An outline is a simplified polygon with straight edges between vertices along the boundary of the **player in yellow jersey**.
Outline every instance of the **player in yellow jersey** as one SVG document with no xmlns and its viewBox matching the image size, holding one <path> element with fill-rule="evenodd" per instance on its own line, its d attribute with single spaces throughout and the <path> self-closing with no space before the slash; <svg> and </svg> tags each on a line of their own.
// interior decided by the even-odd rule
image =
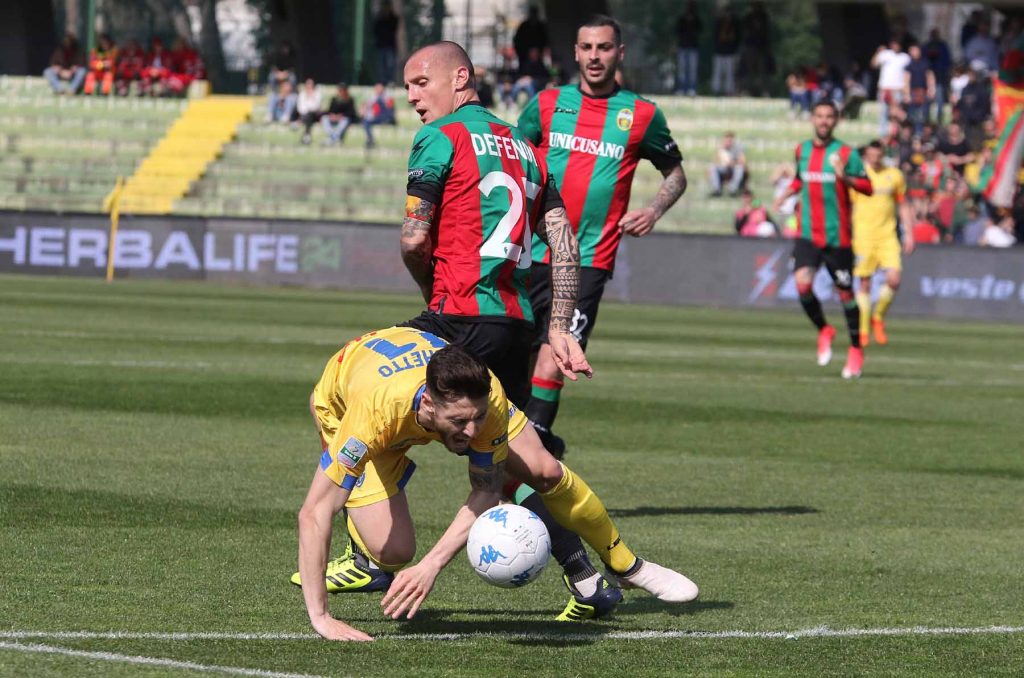
<svg viewBox="0 0 1024 678">
<path fill-rule="evenodd" d="M 347 580 L 334 582 L 338 591 L 387 590 L 381 603 L 385 615 L 396 619 L 404 614 L 413 617 L 431 590 L 439 572 L 466 543 L 470 527 L 478 516 L 499 502 L 505 471 L 534 488 L 557 521 L 578 534 L 599 553 L 620 588 L 640 588 L 666 602 L 686 602 L 697 598 L 697 585 L 681 574 L 635 556 L 622 539 L 602 503 L 582 479 L 548 453 L 522 413 L 509 404 L 499 381 L 477 357 L 422 330 L 396 327 L 368 334 L 351 342 L 331 358 L 309 401 L 325 450 L 299 515 L 299 571 L 292 581 L 301 585 L 311 625 L 325 638 L 340 640 L 372 640 L 368 635 L 330 616 L 327 603 L 328 583 L 325 578 L 334 515 L 345 509 L 356 567 L 333 571 Z M 451 452 L 468 458 L 471 492 L 440 539 L 418 563 L 402 570 L 415 554 L 415 534 L 404 489 L 416 466 L 405 456 L 410 447 L 438 440 Z"/>
<path fill-rule="evenodd" d="M 897 233 L 897 215 L 902 226 L 902 250 L 909 255 L 914 249 L 912 230 L 913 214 L 905 198 L 906 182 L 902 172 L 897 168 L 884 165 L 884 151 L 881 142 L 874 140 L 865 147 L 862 154 L 873 190 L 871 195 L 851 193 L 853 200 L 853 249 L 855 257 L 854 275 L 860 278 L 857 300 L 860 311 L 860 336 L 862 347 L 869 342 L 868 325 L 877 343 L 884 346 L 887 342 L 884 318 L 900 285 L 902 264 L 900 239 Z M 879 268 L 885 272 L 885 282 L 879 290 L 877 304 L 871 309 L 871 278 Z"/>
</svg>

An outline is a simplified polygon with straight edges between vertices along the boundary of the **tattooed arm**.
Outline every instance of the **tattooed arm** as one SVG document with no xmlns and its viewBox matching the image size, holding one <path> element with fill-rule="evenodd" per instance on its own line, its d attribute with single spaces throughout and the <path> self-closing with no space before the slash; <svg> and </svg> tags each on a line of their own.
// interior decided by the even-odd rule
<svg viewBox="0 0 1024 678">
<path fill-rule="evenodd" d="M 501 496 L 505 461 L 497 464 L 482 467 L 469 465 L 469 475 L 472 489 L 464 505 L 460 508 L 451 524 L 430 551 L 415 565 L 399 571 L 381 602 L 384 614 L 396 619 L 406 612 L 411 619 L 431 590 L 437 575 L 465 545 L 471 528 L 477 517 L 497 504 Z"/>
<path fill-rule="evenodd" d="M 406 197 L 406 211 L 401 233 L 401 253 L 404 264 L 419 287 L 425 300 L 429 304 L 431 298 L 434 274 L 432 257 L 433 253 L 433 243 L 431 239 L 431 230 L 436 209 L 433 203 L 418 197 L 410 195 Z"/>
<path fill-rule="evenodd" d="M 631 211 L 624 215 L 619 223 L 620 228 L 624 234 L 636 237 L 641 237 L 649 233 L 653 228 L 655 224 L 664 214 L 683 194 L 687 187 L 687 181 L 684 170 L 680 164 L 662 170 L 664 179 L 655 197 L 649 206 L 641 209 Z"/>
<path fill-rule="evenodd" d="M 550 275 L 551 301 L 548 343 L 552 350 L 552 355 L 561 372 L 571 380 L 576 380 L 576 371 L 592 377 L 592 371 L 577 340 L 571 335 L 570 331 L 578 297 L 580 257 L 579 245 L 563 206 L 547 210 L 537 234 L 549 246 L 551 253 Z"/>
</svg>

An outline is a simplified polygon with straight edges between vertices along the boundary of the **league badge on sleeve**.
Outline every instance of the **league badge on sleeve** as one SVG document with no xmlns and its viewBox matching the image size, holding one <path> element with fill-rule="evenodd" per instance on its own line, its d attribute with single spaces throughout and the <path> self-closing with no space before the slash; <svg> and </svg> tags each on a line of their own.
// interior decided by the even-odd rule
<svg viewBox="0 0 1024 678">
<path fill-rule="evenodd" d="M 367 453 L 367 445 L 361 441 L 354 437 L 350 437 L 337 453 L 337 461 L 343 466 L 350 469 L 355 468 Z"/>
</svg>

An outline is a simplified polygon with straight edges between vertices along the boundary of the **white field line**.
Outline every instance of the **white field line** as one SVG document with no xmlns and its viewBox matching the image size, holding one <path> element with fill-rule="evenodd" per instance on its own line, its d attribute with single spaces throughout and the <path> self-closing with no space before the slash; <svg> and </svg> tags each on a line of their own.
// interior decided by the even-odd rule
<svg viewBox="0 0 1024 678">
<path fill-rule="evenodd" d="M 40 644 L 24 644 L 13 642 L 0 642 L 0 651 L 6 650 L 31 654 L 51 654 L 92 660 L 204 672 L 258 677 L 263 678 L 320 678 L 306 674 L 288 673 L 238 667 L 200 664 L 192 662 L 153 657 L 128 655 L 107 652 L 85 651 Z"/>
<path fill-rule="evenodd" d="M 778 639 L 917 636 L 1001 635 L 1024 634 L 1024 626 L 997 625 L 977 627 L 925 627 L 927 626 L 835 629 L 824 626 L 788 631 L 749 631 L 737 630 L 715 631 L 612 631 L 605 633 L 514 632 L 510 633 L 442 633 L 380 634 L 377 640 L 420 641 L 469 641 L 483 639 L 512 640 L 542 640 L 565 641 L 602 639 L 617 640 L 749 639 Z M 0 638 L 15 640 L 29 639 L 64 640 L 147 640 L 170 641 L 221 640 L 252 641 L 275 641 L 308 640 L 319 638 L 315 634 L 280 632 L 246 633 L 222 632 L 129 632 L 117 631 L 103 632 L 81 631 L 0 631 Z"/>
</svg>

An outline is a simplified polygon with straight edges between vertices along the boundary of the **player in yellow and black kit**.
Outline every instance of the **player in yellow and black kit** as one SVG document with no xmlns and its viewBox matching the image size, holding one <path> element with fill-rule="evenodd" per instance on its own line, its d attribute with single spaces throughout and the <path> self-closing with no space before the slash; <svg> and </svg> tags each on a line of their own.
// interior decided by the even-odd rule
<svg viewBox="0 0 1024 678">
<path fill-rule="evenodd" d="M 862 346 L 867 346 L 869 339 L 869 323 L 876 342 L 881 345 L 887 344 L 884 319 L 901 281 L 901 245 L 898 233 L 897 215 L 903 225 L 902 248 L 907 255 L 915 249 L 912 232 L 913 214 L 909 205 L 905 200 L 906 182 L 902 172 L 897 167 L 889 167 L 884 164 L 884 148 L 877 139 L 864 147 L 862 155 L 873 190 L 871 195 L 853 194 L 853 249 L 855 257 L 854 275 L 860 279 L 857 297 L 860 314 L 860 337 Z M 871 278 L 878 269 L 885 271 L 885 281 L 878 293 L 878 299 L 873 310 L 871 303 Z"/>
<path fill-rule="evenodd" d="M 685 602 L 697 598 L 697 586 L 681 574 L 635 556 L 622 539 L 601 502 L 583 480 L 549 454 L 521 412 L 509 404 L 497 378 L 473 355 L 425 331 L 396 327 L 367 334 L 349 343 L 331 358 L 309 401 L 325 449 L 299 516 L 299 571 L 291 580 L 303 586 L 303 595 L 312 626 L 325 638 L 341 640 L 371 640 L 368 635 L 330 616 L 327 605 L 328 583 L 333 591 L 387 590 L 381 604 L 388 617 L 414 616 L 433 586 L 439 572 L 465 544 L 473 520 L 500 500 L 504 471 L 534 488 L 557 521 L 580 535 L 599 553 L 619 587 L 642 589 L 666 602 Z M 439 440 L 449 451 L 468 458 L 471 492 L 445 533 L 419 563 L 401 570 L 415 555 L 415 534 L 404 489 L 416 466 L 405 456 L 410 447 Z M 331 569 L 333 581 L 325 580 L 333 516 L 345 508 L 352 552 L 344 557 L 352 567 Z"/>
</svg>

